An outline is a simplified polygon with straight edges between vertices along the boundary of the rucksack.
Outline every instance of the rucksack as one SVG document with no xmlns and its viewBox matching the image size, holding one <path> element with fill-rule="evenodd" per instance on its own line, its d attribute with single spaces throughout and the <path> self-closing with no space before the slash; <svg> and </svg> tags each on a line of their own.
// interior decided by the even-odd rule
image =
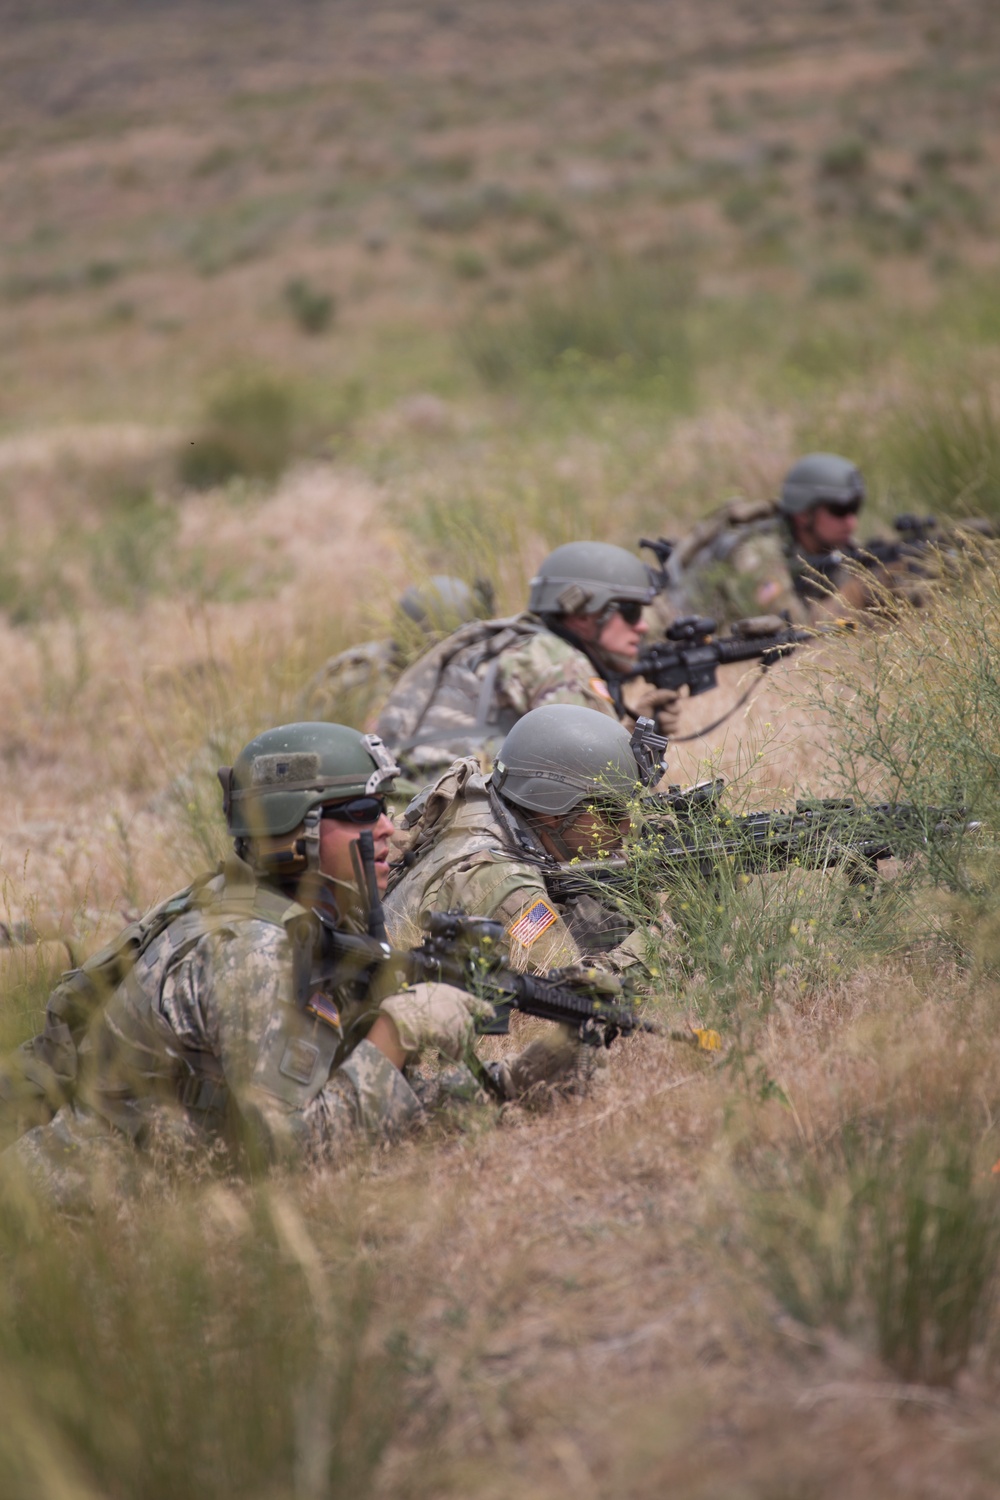
<svg viewBox="0 0 1000 1500">
<path fill-rule="evenodd" d="M 91 1025 L 116 989 L 128 979 L 141 955 L 170 927 L 174 928 L 174 949 L 178 959 L 224 918 L 235 916 L 265 920 L 281 925 L 304 912 L 291 898 L 257 884 L 249 867 L 235 856 L 144 914 L 78 967 L 65 972 L 47 1000 L 43 1030 L 21 1046 L 0 1064 L 0 1143 L 6 1143 L 29 1128 L 50 1121 L 59 1109 L 76 1098 Z"/>
<path fill-rule="evenodd" d="M 504 736 L 520 716 L 515 710 L 501 707 L 495 689 L 501 654 L 545 630 L 544 623 L 530 614 L 501 619 L 469 622 L 430 650 L 402 674 L 377 720 L 376 731 L 403 766 L 418 771 L 433 770 L 460 757 L 476 757 L 486 739 Z"/>
</svg>

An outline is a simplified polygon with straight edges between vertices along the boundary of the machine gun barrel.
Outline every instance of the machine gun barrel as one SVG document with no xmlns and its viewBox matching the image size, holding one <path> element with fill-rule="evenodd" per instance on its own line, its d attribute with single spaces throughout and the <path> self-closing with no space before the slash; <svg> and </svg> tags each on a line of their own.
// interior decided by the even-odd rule
<svg viewBox="0 0 1000 1500">
<path fill-rule="evenodd" d="M 771 810 L 735 816 L 723 813 L 714 801 L 685 803 L 681 793 L 644 799 L 650 815 L 632 854 L 564 865 L 546 876 L 550 892 L 560 899 L 594 893 L 599 888 L 623 893 L 635 887 L 649 869 L 662 874 L 665 884 L 686 868 L 708 879 L 724 864 L 742 873 L 767 874 L 794 867 L 824 869 L 847 863 L 872 872 L 879 862 L 938 837 L 947 837 L 980 826 L 967 820 L 965 808 L 921 808 L 908 804 L 855 804 L 848 799 L 799 800 L 794 812 Z"/>
</svg>

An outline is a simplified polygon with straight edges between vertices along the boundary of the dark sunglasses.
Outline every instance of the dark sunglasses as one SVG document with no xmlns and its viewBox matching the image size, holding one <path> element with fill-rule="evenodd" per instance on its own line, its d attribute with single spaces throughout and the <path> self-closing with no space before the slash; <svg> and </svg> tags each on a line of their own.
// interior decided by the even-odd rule
<svg viewBox="0 0 1000 1500">
<path fill-rule="evenodd" d="M 857 515 L 861 506 L 860 498 L 854 500 L 842 501 L 828 500 L 819 503 L 835 518 L 843 518 L 850 515 Z"/>
<path fill-rule="evenodd" d="M 323 805 L 321 814 L 322 818 L 359 826 L 377 822 L 387 811 L 385 798 L 371 797 L 363 797 L 340 803 Z"/>
<path fill-rule="evenodd" d="M 639 623 L 642 617 L 643 604 L 637 601 L 615 601 L 615 608 L 627 625 L 634 627 Z"/>
</svg>

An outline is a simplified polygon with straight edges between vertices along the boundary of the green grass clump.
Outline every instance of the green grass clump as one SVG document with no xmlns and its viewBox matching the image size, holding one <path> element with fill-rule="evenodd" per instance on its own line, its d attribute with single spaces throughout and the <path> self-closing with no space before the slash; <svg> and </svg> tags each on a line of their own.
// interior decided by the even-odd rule
<svg viewBox="0 0 1000 1500">
<path fill-rule="evenodd" d="M 293 277 L 284 286 L 284 299 L 290 314 L 297 325 L 305 333 L 315 335 L 326 331 L 332 324 L 335 312 L 335 303 L 332 295 L 313 285 L 306 277 Z"/>
<path fill-rule="evenodd" d="M 918 398 L 897 414 L 886 441 L 886 463 L 899 488 L 915 506 L 943 516 L 984 515 L 1000 520 L 1000 409 L 988 389 L 963 390 L 945 386 L 938 394 Z"/>
<path fill-rule="evenodd" d="M 1000 1255 L 1000 1201 L 975 1124 L 967 1119 L 918 1119 L 847 1120 L 831 1140 L 761 1164 L 750 1174 L 749 1205 L 752 1244 L 773 1294 L 793 1316 L 810 1326 L 829 1324 L 872 1344 L 880 1357 L 902 1380 L 950 1386 L 990 1331 Z"/>
<path fill-rule="evenodd" d="M 174 1201 L 162 1181 L 147 1203 L 133 1203 L 126 1223 L 110 1207 L 75 1227 L 52 1220 L 35 1205 L 8 1199 L 0 1232 L 0 1258 L 4 1266 L 0 1336 L 0 1379 L 9 1419 L 0 1442 L 0 1490 L 10 1500 L 42 1495 L 173 1500 L 180 1496 L 369 1496 L 383 1450 L 400 1416 L 400 1381 L 408 1356 L 405 1335 L 388 1316 L 370 1259 L 357 1248 L 357 1223 L 348 1231 L 350 1185 L 336 1189 L 345 1221 L 328 1211 L 312 1224 L 293 1198 L 273 1189 L 251 1194 L 219 1186 L 191 1188 Z"/>
<path fill-rule="evenodd" d="M 827 298 L 855 298 L 863 296 L 869 289 L 869 278 L 863 267 L 850 261 L 832 264 L 820 270 L 813 279 L 812 290 L 815 296 Z"/>
<path fill-rule="evenodd" d="M 694 361 L 684 315 L 694 287 L 688 275 L 669 265 L 624 261 L 606 264 L 581 275 L 560 290 L 537 289 L 526 298 L 521 312 L 501 322 L 480 315 L 467 323 L 462 339 L 466 354 L 485 384 L 495 387 L 511 387 L 540 376 L 576 384 L 592 382 L 624 386 L 657 380 L 664 401 L 682 408 L 693 400 L 695 376 Z"/>
<path fill-rule="evenodd" d="M 291 391 L 284 383 L 270 376 L 254 375 L 232 378 L 209 402 L 204 420 L 179 457 L 179 474 L 183 483 L 195 489 L 207 489 L 236 477 L 273 481 L 289 463 L 293 452 L 295 404 Z"/>
</svg>

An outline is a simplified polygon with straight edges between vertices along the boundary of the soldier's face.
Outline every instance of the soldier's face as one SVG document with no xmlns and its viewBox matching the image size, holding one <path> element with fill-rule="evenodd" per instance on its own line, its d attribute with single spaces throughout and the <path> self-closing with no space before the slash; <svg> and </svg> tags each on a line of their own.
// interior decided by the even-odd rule
<svg viewBox="0 0 1000 1500">
<path fill-rule="evenodd" d="M 577 857 L 591 858 L 601 853 L 613 853 L 620 850 L 630 830 L 630 818 L 613 816 L 608 810 L 582 809 L 570 825 L 561 831 L 560 839 L 566 850 L 566 855 L 546 836 L 547 828 L 557 826 L 560 819 L 541 815 L 537 820 L 538 832 L 547 851 L 560 862 Z"/>
<path fill-rule="evenodd" d="M 343 884 L 354 885 L 356 881 L 350 847 L 366 828 L 358 825 L 324 817 L 320 824 L 320 868 L 322 873 Z M 382 813 L 374 823 L 367 825 L 367 831 L 372 833 L 374 846 L 376 878 L 380 893 L 384 894 L 389 876 L 389 842 L 395 827 L 387 814 Z"/>
<path fill-rule="evenodd" d="M 807 550 L 815 552 L 832 551 L 849 546 L 853 539 L 858 523 L 857 509 L 819 504 L 802 517 L 805 530 L 811 533 Z"/>
<path fill-rule="evenodd" d="M 616 608 L 602 624 L 598 615 L 578 615 L 566 617 L 565 625 L 583 641 L 600 646 L 605 652 L 633 660 L 637 657 L 641 640 L 650 627 L 641 613 L 635 623 L 630 623 Z"/>
<path fill-rule="evenodd" d="M 617 608 L 609 617 L 601 629 L 598 642 L 601 648 L 608 653 L 633 659 L 637 657 L 643 636 L 648 632 L 649 625 L 641 613 L 635 623 L 630 623 Z"/>
</svg>

